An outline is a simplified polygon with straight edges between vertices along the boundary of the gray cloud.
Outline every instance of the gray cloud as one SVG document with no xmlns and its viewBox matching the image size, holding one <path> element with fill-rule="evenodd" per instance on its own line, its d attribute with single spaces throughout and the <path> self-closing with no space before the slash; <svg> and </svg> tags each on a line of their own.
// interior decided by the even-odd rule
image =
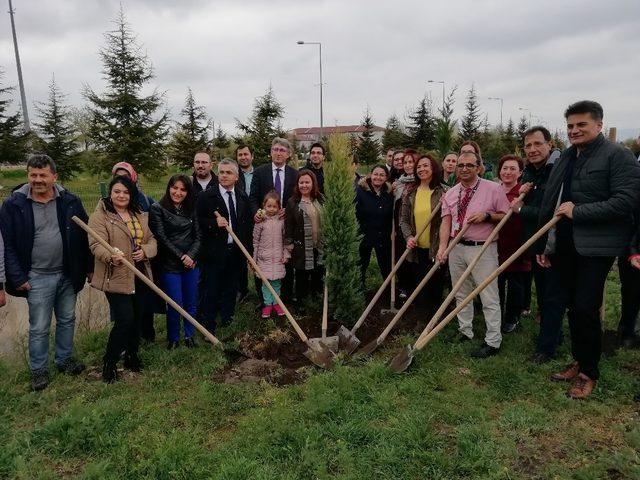
<svg viewBox="0 0 640 480">
<path fill-rule="evenodd" d="M 568 103 L 583 98 L 593 98 L 604 104 L 606 121 L 621 128 L 638 128 L 638 79 L 640 75 L 639 29 L 640 5 L 636 0 L 612 0 L 606 3 L 593 0 L 511 2 L 506 0 L 408 1 L 296 2 L 292 0 L 264 1 L 122 1 L 129 22 L 152 62 L 156 76 L 150 87 L 166 92 L 167 103 L 174 117 L 178 115 L 189 85 L 199 103 L 206 106 L 210 115 L 228 129 L 233 128 L 235 117 L 246 119 L 255 97 L 262 95 L 270 83 L 286 109 L 285 127 L 318 125 L 317 47 L 296 45 L 297 40 L 322 41 L 325 90 L 325 124 L 359 123 L 367 104 L 379 125 L 393 112 L 401 116 L 425 94 L 430 94 L 436 106 L 441 104 L 441 85 L 427 84 L 426 79 L 445 80 L 447 89 L 458 84 L 456 111 L 461 113 L 467 89 L 474 83 L 483 109 L 492 124 L 499 122 L 499 104 L 486 97 L 503 96 L 505 120 L 527 114 L 526 108 L 553 128 L 562 127 L 562 112 Z M 72 104 L 82 105 L 81 88 L 86 83 L 99 92 L 103 87 L 98 52 L 121 4 L 117 1 L 77 0 L 58 2 L 15 0 L 16 18 L 29 103 L 46 98 L 46 86 L 53 73 Z M 17 84 L 8 15 L 0 37 L 0 65 L 6 70 L 5 84 Z"/>
</svg>

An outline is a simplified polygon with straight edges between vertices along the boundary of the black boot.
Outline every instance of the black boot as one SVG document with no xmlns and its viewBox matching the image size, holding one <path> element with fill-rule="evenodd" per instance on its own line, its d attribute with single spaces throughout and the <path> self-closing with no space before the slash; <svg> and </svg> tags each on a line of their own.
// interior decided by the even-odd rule
<svg viewBox="0 0 640 480">
<path fill-rule="evenodd" d="M 142 362 L 138 356 L 137 351 L 132 353 L 125 353 L 124 367 L 134 372 L 139 372 L 142 370 L 143 366 Z"/>
<path fill-rule="evenodd" d="M 109 384 L 114 383 L 118 379 L 117 368 L 117 363 L 108 361 L 105 360 L 103 364 L 102 376 L 103 382 Z"/>
</svg>

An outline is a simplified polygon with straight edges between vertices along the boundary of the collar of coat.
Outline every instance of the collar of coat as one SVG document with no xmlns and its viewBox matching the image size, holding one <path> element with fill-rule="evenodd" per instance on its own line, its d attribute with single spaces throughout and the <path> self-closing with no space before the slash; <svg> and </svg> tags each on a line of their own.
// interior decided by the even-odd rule
<svg viewBox="0 0 640 480">
<path fill-rule="evenodd" d="M 368 175 L 363 177 L 359 180 L 358 185 L 360 187 L 365 191 L 373 193 L 373 194 L 377 194 L 372 186 L 371 181 L 370 175 Z M 386 193 L 391 192 L 391 186 L 389 182 L 385 182 L 381 188 L 381 193 Z"/>
</svg>

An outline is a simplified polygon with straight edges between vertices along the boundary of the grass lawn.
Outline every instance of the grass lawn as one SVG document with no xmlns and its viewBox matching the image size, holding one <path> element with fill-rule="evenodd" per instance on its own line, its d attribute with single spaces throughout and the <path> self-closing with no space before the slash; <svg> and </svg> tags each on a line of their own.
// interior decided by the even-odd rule
<svg viewBox="0 0 640 480">
<path fill-rule="evenodd" d="M 41 479 L 57 478 L 240 479 L 514 479 L 519 478 L 640 479 L 640 435 L 639 408 L 631 400 L 640 385 L 640 351 L 620 351 L 602 361 L 602 379 L 590 401 L 576 402 L 564 397 L 566 386 L 549 382 L 546 377 L 568 361 L 566 341 L 559 360 L 544 366 L 533 366 L 528 360 L 536 327 L 531 317 L 524 320 L 524 329 L 506 337 L 501 355 L 482 361 L 469 359 L 468 352 L 476 345 L 451 345 L 438 338 L 417 357 L 407 374 L 392 375 L 383 362 L 410 337 L 397 337 L 370 360 L 361 363 L 342 359 L 331 372 L 310 368 L 306 382 L 281 388 L 264 382 L 231 384 L 220 383 L 214 376 L 228 363 L 223 354 L 200 341 L 196 350 L 165 351 L 163 322 L 158 317 L 159 340 L 141 351 L 146 367 L 142 374 L 131 375 L 113 385 L 104 385 L 96 374 L 72 378 L 55 374 L 50 387 L 41 393 L 29 393 L 27 365 L 0 363 L 0 478 Z M 85 335 L 77 344 L 77 355 L 92 367 L 99 366 L 107 331 Z M 613 328 L 619 311 L 617 277 L 613 272 L 608 285 L 607 328 Z M 246 303 L 236 317 L 238 331 L 267 331 Z M 482 338 L 482 322 L 478 322 L 478 338 Z"/>
</svg>

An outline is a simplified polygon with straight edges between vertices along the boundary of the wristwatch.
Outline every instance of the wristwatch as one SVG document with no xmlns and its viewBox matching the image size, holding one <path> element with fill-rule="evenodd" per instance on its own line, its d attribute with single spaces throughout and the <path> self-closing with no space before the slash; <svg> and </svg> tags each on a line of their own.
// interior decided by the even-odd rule
<svg viewBox="0 0 640 480">
<path fill-rule="evenodd" d="M 486 212 L 485 215 L 485 221 L 490 221 L 491 219 L 491 214 L 488 212 Z"/>
</svg>

